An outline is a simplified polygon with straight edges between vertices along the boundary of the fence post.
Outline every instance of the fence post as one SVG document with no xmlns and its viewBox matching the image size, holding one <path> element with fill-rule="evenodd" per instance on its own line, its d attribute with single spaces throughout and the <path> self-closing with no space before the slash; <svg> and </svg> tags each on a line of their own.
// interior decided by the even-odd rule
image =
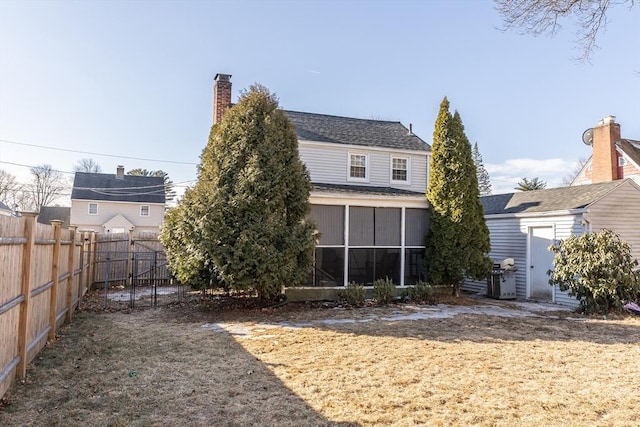
<svg viewBox="0 0 640 427">
<path fill-rule="evenodd" d="M 48 340 L 55 340 L 56 325 L 58 292 L 59 280 L 59 256 L 61 244 L 61 236 L 62 230 L 61 226 L 63 222 L 59 220 L 52 220 L 51 224 L 54 228 L 54 237 L 55 243 L 54 243 L 51 267 L 51 280 L 53 284 L 50 290 L 50 296 L 49 300 L 50 304 L 49 309 L 49 321 L 50 329 L 48 333 Z"/>
<path fill-rule="evenodd" d="M 132 288 L 133 284 L 133 264 L 134 262 L 132 258 L 133 256 L 133 252 L 135 243 L 134 238 L 134 231 L 132 228 L 129 232 L 129 240 L 127 258 L 127 273 L 128 277 L 127 281 L 127 285 Z"/>
<path fill-rule="evenodd" d="M 90 240 L 90 245 L 89 243 L 91 256 L 90 269 L 91 273 L 90 276 L 89 287 L 91 287 L 95 281 L 96 276 L 97 258 L 97 248 L 98 246 L 96 242 L 96 235 L 95 231 L 91 231 Z"/>
<path fill-rule="evenodd" d="M 76 226 L 69 226 L 70 244 L 67 263 L 68 269 L 69 274 L 67 282 L 66 305 L 67 308 L 66 319 L 69 323 L 72 319 L 73 305 L 73 289 L 75 277 L 74 261 L 75 257 L 76 245 Z M 78 288 L 80 288 L 80 276 L 78 279 Z M 80 303 L 78 299 L 78 306 Z"/>
<path fill-rule="evenodd" d="M 31 297 L 31 266 L 35 243 L 36 229 L 36 220 L 37 214 L 30 212 L 23 212 L 22 215 L 24 219 L 24 236 L 27 240 L 23 249 L 21 280 L 21 293 L 24 299 L 20 305 L 19 317 L 18 338 L 17 342 L 18 348 L 17 352 L 20 358 L 16 371 L 17 378 L 23 378 L 26 376 L 27 358 L 27 348 L 28 344 L 27 340 L 29 317 L 29 309 Z"/>
<path fill-rule="evenodd" d="M 85 232 L 79 232 L 79 257 L 78 255 L 79 263 L 79 267 L 80 272 L 79 277 L 77 294 L 78 302 L 77 308 L 79 308 L 81 303 L 82 298 L 84 294 L 83 289 L 87 280 L 88 280 L 87 272 L 85 272 Z"/>
</svg>

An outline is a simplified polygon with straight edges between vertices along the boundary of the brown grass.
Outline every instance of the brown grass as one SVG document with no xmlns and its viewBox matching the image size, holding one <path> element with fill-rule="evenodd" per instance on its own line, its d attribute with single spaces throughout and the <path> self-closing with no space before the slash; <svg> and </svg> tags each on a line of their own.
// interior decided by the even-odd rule
<svg viewBox="0 0 640 427">
<path fill-rule="evenodd" d="M 444 319 L 396 320 L 398 315 L 446 308 L 398 306 L 349 310 L 331 307 L 292 305 L 270 310 L 209 310 L 195 304 L 154 310 L 110 313 L 82 312 L 70 327 L 63 329 L 59 340 L 39 357 L 26 382 L 11 388 L 0 411 L 0 425 L 256 425 L 279 426 L 324 425 L 469 425 L 494 426 L 586 425 L 613 426 L 636 425 L 640 396 L 640 320 L 634 317 L 615 320 L 572 320 L 567 313 L 540 313 L 540 317 L 506 317 L 466 314 Z M 227 331 L 201 326 L 213 322 Z M 490 303 L 514 312 L 507 304 Z M 342 322 L 327 323 L 327 318 Z"/>
</svg>

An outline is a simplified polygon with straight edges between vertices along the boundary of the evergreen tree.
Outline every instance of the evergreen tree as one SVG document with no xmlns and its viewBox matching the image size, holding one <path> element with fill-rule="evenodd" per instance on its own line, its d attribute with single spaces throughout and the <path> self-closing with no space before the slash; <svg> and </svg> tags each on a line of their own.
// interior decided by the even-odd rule
<svg viewBox="0 0 640 427">
<path fill-rule="evenodd" d="M 151 170 L 136 168 L 127 172 L 127 175 L 140 176 L 162 177 L 164 180 L 165 202 L 168 203 L 175 198 L 176 194 L 173 181 L 169 177 L 168 173 L 162 170 Z"/>
<path fill-rule="evenodd" d="M 465 277 L 469 276 L 479 280 L 485 278 L 491 269 L 491 260 L 486 256 L 490 249 L 490 239 L 479 197 L 478 182 L 471 152 L 471 146 L 465 134 L 461 118 L 457 111 L 452 116 L 449 110 L 449 102 L 445 96 L 441 104 L 434 131 L 427 196 L 431 208 L 430 229 L 426 239 L 426 262 L 428 278 L 432 284 L 452 286 L 454 295 L 459 295 L 459 288 Z"/>
<path fill-rule="evenodd" d="M 547 185 L 546 181 L 541 180 L 537 177 L 530 180 L 525 177 L 518 184 L 514 189 L 518 191 L 529 191 L 545 189 Z"/>
<path fill-rule="evenodd" d="M 477 142 L 474 145 L 472 155 L 474 164 L 475 164 L 480 196 L 485 196 L 491 194 L 491 187 L 490 178 L 488 173 L 484 166 L 482 156 L 479 150 Z"/>
<path fill-rule="evenodd" d="M 262 301 L 271 301 L 280 295 L 283 286 L 301 284 L 311 269 L 315 244 L 315 225 L 308 221 L 310 180 L 305 167 L 299 158 L 295 128 L 284 112 L 278 109 L 277 99 L 262 86 L 254 86 L 241 95 L 238 103 L 228 111 L 223 121 L 213 126 L 208 143 L 202 154 L 198 172 L 198 182 L 179 205 L 177 213 L 168 215 L 169 225 L 163 233 L 163 241 L 176 240 L 170 247 L 172 271 L 203 284 L 212 283 L 238 290 L 255 290 Z M 187 248 L 191 245 L 196 258 L 191 263 Z"/>
</svg>

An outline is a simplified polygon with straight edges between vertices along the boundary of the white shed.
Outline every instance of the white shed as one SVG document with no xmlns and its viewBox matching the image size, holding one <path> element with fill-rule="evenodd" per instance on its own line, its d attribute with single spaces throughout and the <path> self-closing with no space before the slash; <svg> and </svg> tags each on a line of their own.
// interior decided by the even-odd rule
<svg viewBox="0 0 640 427">
<path fill-rule="evenodd" d="M 496 263 L 506 258 L 514 258 L 516 268 L 516 297 L 554 302 L 577 307 L 578 301 L 548 284 L 547 271 L 553 268 L 553 253 L 547 249 L 554 241 L 588 232 L 611 228 L 630 244 L 633 256 L 640 261 L 640 186 L 630 179 L 595 184 L 486 196 L 481 198 L 488 227 L 490 232 L 491 248 L 490 256 Z M 467 281 L 461 289 L 476 292 L 484 292 L 487 283 L 480 281 Z"/>
</svg>

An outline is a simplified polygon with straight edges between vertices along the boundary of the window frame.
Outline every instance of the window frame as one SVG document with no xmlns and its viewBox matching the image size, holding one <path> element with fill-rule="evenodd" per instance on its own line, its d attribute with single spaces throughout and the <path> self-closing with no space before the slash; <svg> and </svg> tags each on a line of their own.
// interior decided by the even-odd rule
<svg viewBox="0 0 640 427">
<path fill-rule="evenodd" d="M 619 156 L 618 159 L 618 167 L 623 167 L 627 165 L 627 161 L 625 157 L 623 156 Z"/>
<path fill-rule="evenodd" d="M 411 158 L 408 156 L 400 156 L 392 155 L 390 159 L 390 182 L 396 184 L 407 185 L 411 185 L 410 175 L 411 177 Z M 406 170 L 405 168 L 406 175 L 406 179 L 402 180 L 394 179 L 393 175 L 394 169 L 394 160 L 405 160 L 406 164 Z"/>
<path fill-rule="evenodd" d="M 348 152 L 347 171 L 347 180 L 353 182 L 369 182 L 369 167 L 370 169 L 369 153 L 355 152 Z M 357 156 L 364 158 L 364 164 L 365 162 L 364 168 L 365 170 L 364 177 L 355 177 L 351 175 L 352 161 L 352 157 Z M 363 166 L 357 165 L 353 167 L 361 167 Z"/>
<path fill-rule="evenodd" d="M 140 205 L 140 217 L 149 217 L 150 215 L 150 205 Z M 146 215 L 144 214 L 143 213 L 143 208 L 146 208 Z"/>
<path fill-rule="evenodd" d="M 99 214 L 99 207 L 98 203 L 97 203 L 92 202 L 88 203 L 88 211 L 87 209 L 88 215 L 94 216 Z M 95 212 L 92 212 L 91 206 L 95 206 Z"/>
</svg>

